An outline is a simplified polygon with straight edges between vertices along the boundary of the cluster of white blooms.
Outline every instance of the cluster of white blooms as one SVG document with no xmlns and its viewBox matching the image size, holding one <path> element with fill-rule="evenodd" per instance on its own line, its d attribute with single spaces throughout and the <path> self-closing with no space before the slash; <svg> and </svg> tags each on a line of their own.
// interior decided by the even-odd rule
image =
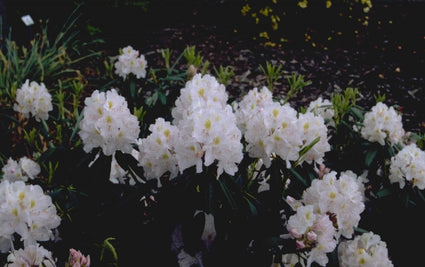
<svg viewBox="0 0 425 267">
<path fill-rule="evenodd" d="M 115 151 L 119 150 L 125 153 L 131 153 L 132 149 L 132 145 L 136 142 L 140 131 L 139 124 L 136 116 L 132 115 L 129 110 L 125 98 L 119 95 L 115 89 L 111 89 L 105 93 L 95 90 L 90 97 L 85 99 L 85 107 L 83 113 L 83 118 L 80 123 L 80 129 L 79 133 L 84 145 L 84 151 L 89 152 L 96 147 L 101 147 L 104 155 L 112 155 Z"/>
<path fill-rule="evenodd" d="M 51 96 L 49 92 L 43 83 L 40 84 L 34 81 L 29 82 L 28 78 L 23 85 L 16 92 L 16 102 L 18 102 L 14 104 L 14 110 L 23 114 L 27 119 L 31 116 L 35 117 L 37 121 L 43 120 L 47 120 L 49 116 L 48 113 L 49 111 L 53 110 Z"/>
<path fill-rule="evenodd" d="M 319 265 L 324 266 L 328 263 L 328 259 L 326 254 L 331 252 L 337 247 L 336 231 L 328 215 L 315 213 L 313 205 L 306 205 L 298 207 L 295 214 L 290 217 L 287 224 L 287 228 L 292 238 L 296 239 L 297 248 L 301 250 L 309 250 L 307 262 L 307 266 L 311 266 L 312 262 L 317 262 Z"/>
<path fill-rule="evenodd" d="M 385 103 L 379 102 L 374 106 L 372 107 L 371 111 L 367 112 L 364 117 L 363 126 L 361 130 L 361 134 L 363 138 L 371 142 L 377 142 L 383 146 L 387 142 L 392 145 L 393 145 L 401 141 L 405 133 L 403 128 L 401 115 L 399 115 L 393 107 L 388 107 Z"/>
<path fill-rule="evenodd" d="M 200 74 L 196 74 L 193 78 L 186 83 L 184 88 L 181 89 L 180 96 L 176 99 L 174 108 L 172 109 L 173 123 L 178 126 L 181 120 L 188 119 L 193 113 L 200 113 L 211 108 L 225 108 L 227 104 L 228 96 L 224 85 L 219 83 L 215 77 L 207 74 L 203 76 Z"/>
<path fill-rule="evenodd" d="M 26 182 L 30 179 L 34 179 L 40 172 L 40 167 L 38 163 L 24 156 L 24 157 L 20 158 L 18 162 L 9 157 L 7 163 L 2 168 L 3 176 L 2 180 L 8 180 L 11 182 L 20 180 Z"/>
<path fill-rule="evenodd" d="M 334 111 L 332 103 L 328 99 L 324 99 L 321 97 L 319 97 L 315 100 L 310 102 L 309 107 L 308 105 L 307 111 L 312 112 L 316 115 L 321 116 L 325 121 L 325 123 L 331 126 L 335 126 L 334 118 Z"/>
<path fill-rule="evenodd" d="M 404 188 L 406 181 L 412 185 L 412 187 L 417 187 L 421 190 L 425 189 L 425 151 L 423 151 L 414 143 L 406 146 L 394 156 L 391 158 L 390 173 L 389 178 L 391 183 L 399 182 L 400 188 Z"/>
<path fill-rule="evenodd" d="M 319 142 L 315 144 L 313 148 L 304 155 L 303 159 L 310 163 L 314 161 L 318 163 L 322 163 L 325 153 L 330 150 L 330 146 L 328 142 L 327 129 L 323 118 L 310 112 L 304 114 L 300 114 L 288 104 L 281 105 L 280 103 L 273 101 L 272 97 L 268 89 L 264 87 L 259 93 L 256 87 L 246 94 L 240 102 L 236 104 L 236 115 L 238 119 L 238 124 L 248 144 L 246 148 L 250 157 L 258 158 L 262 159 L 266 167 L 270 166 L 271 162 L 270 158 L 274 153 L 287 162 L 288 168 L 290 165 L 290 161 L 295 161 L 299 159 L 301 150 L 304 146 L 308 146 L 317 138 L 319 138 Z"/>
<path fill-rule="evenodd" d="M 214 76 L 197 74 L 186 83 L 175 103 L 175 107 L 172 109 L 173 125 L 161 118 L 157 119 L 156 123 L 150 127 L 151 134 L 142 140 L 139 147 L 140 153 L 139 163 L 144 169 L 147 176 L 159 178 L 164 172 L 169 171 L 172 177 L 190 167 L 195 166 L 198 173 L 202 172 L 204 165 L 209 166 L 215 162 L 218 176 L 225 172 L 232 175 L 237 171 L 237 165 L 243 158 L 241 138 L 241 133 L 236 124 L 236 118 L 231 106 L 226 103 L 228 98 L 224 85 L 218 83 Z"/>
<path fill-rule="evenodd" d="M 139 162 L 141 166 L 143 166 L 146 178 L 151 179 L 160 177 L 169 170 L 170 174 L 170 179 L 174 178 L 178 173 L 177 161 L 174 149 L 179 133 L 177 127 L 166 121 L 162 118 L 157 118 L 154 124 L 148 126 L 151 133 L 149 136 L 141 140 L 139 144 Z"/>
<path fill-rule="evenodd" d="M 385 242 L 381 240 L 380 236 L 375 234 L 371 232 L 368 232 L 356 237 L 352 240 L 349 240 L 341 242 L 338 247 L 338 256 L 340 267 L 362 266 L 379 267 L 390 267 L 394 266 L 388 256 L 388 252 L 387 247 Z"/>
<path fill-rule="evenodd" d="M 313 260 L 323 266 L 327 263 L 326 253 L 333 251 L 341 235 L 348 238 L 352 237 L 355 228 L 358 224 L 360 220 L 360 215 L 363 211 L 365 207 L 364 202 L 364 186 L 360 179 L 351 171 L 342 172 L 337 180 L 337 173 L 333 171 L 324 175 L 322 179 L 314 179 L 310 187 L 303 192 L 302 200 L 296 200 L 288 195 L 287 199 L 287 203 L 297 212 L 289 218 L 287 228 L 292 238 L 296 239 L 296 244 L 299 249 L 309 249 L 308 254 L 308 267 Z M 319 233 L 323 235 L 319 238 Z"/>
<path fill-rule="evenodd" d="M 59 226 L 61 219 L 56 213 L 56 208 L 49 196 L 44 194 L 42 188 L 38 185 L 27 185 L 22 181 L 10 182 L 7 180 L 0 182 L 0 242 L 1 240 L 0 248 L 4 253 L 9 249 L 11 241 L 15 232 L 20 235 L 25 244 L 33 244 L 37 241 L 46 241 L 54 239 L 54 235 L 53 230 Z"/>
<path fill-rule="evenodd" d="M 146 72 L 147 62 L 144 55 L 141 53 L 139 57 L 139 51 L 135 50 L 131 46 L 127 46 L 122 49 L 122 53 L 118 56 L 118 60 L 115 63 L 115 73 L 117 74 L 125 80 L 129 74 L 134 74 L 138 79 L 146 77 Z"/>
<path fill-rule="evenodd" d="M 22 249 L 11 251 L 7 258 L 8 263 L 4 266 L 13 267 L 31 266 L 56 267 L 56 262 L 51 252 L 47 250 L 43 247 L 38 244 L 32 244 L 34 245 L 29 245 Z"/>
<path fill-rule="evenodd" d="M 175 147 L 177 159 L 180 171 L 192 166 L 197 166 L 197 172 L 202 172 L 202 165 L 209 166 L 214 163 L 218 164 L 217 175 L 221 175 L 223 171 L 232 175 L 238 170 L 237 165 L 243 158 L 241 139 L 242 135 L 236 124 L 236 118 L 231 106 L 227 104 L 228 96 L 226 91 L 224 85 L 218 83 L 215 77 L 207 74 L 203 76 L 197 73 L 191 80 L 187 82 L 185 88 L 181 89 L 181 94 L 176 101 L 176 104 L 172 111 L 174 122 L 180 131 L 179 140 Z"/>
<path fill-rule="evenodd" d="M 267 87 L 263 87 L 259 92 L 258 88 L 254 88 L 247 93 L 242 99 L 239 103 L 236 103 L 236 109 L 235 113 L 237 120 L 237 125 L 241 130 L 243 134 L 245 134 L 247 125 L 253 115 L 265 109 L 269 104 L 273 102 L 272 94 Z"/>
<path fill-rule="evenodd" d="M 332 171 L 329 173 L 324 175 L 322 179 L 317 179 L 313 180 L 311 186 L 303 192 L 302 202 L 306 205 L 313 205 L 315 212 L 322 214 L 330 214 L 335 216 L 337 225 L 338 235 L 342 235 L 347 238 L 350 238 L 354 232 L 354 227 L 356 227 L 361 219 L 360 214 L 364 211 L 365 207 L 364 203 L 365 199 L 364 192 L 364 186 L 361 179 L 358 179 L 357 175 L 351 171 L 341 172 L 338 180 L 336 171 Z"/>
<path fill-rule="evenodd" d="M 303 157 L 306 162 L 311 163 L 314 161 L 318 163 L 318 164 L 322 164 L 326 152 L 330 151 L 331 147 L 328 141 L 327 130 L 323 117 L 318 116 L 311 112 L 299 114 L 298 122 L 301 126 L 303 145 L 304 146 L 311 144 L 315 139 L 319 138 L 319 141 L 312 146 Z"/>
</svg>

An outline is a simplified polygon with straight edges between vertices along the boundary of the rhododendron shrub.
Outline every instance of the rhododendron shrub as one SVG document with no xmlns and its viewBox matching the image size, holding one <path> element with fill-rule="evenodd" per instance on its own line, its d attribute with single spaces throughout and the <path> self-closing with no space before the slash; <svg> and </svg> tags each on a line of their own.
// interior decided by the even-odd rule
<svg viewBox="0 0 425 267">
<path fill-rule="evenodd" d="M 407 206 L 425 203 L 422 191 L 425 187 L 425 154 L 420 137 L 403 130 L 401 113 L 380 101 L 368 109 L 357 106 L 358 91 L 350 88 L 327 99 L 320 95 L 301 108 L 286 99 L 279 99 L 266 87 L 255 87 L 231 101 L 225 85 L 210 73 L 177 73 L 169 65 L 164 78 L 161 71 L 146 73 L 146 59 L 134 47 L 126 46 L 113 66 L 119 78 L 111 88 L 94 90 L 87 94 L 74 95 L 74 113 L 52 100 L 45 86 L 28 80 L 16 93 L 16 102 L 9 107 L 16 118 L 9 126 L 19 139 L 27 142 L 16 150 L 18 155 L 1 154 L 0 207 L 0 252 L 7 266 L 20 266 L 25 263 L 37 266 L 80 266 L 134 263 L 135 257 L 142 264 L 156 258 L 159 249 L 170 251 L 174 263 L 219 266 L 232 255 L 232 265 L 254 263 L 311 266 L 341 265 L 393 266 L 391 246 L 386 247 L 387 232 L 380 236 L 378 221 L 370 214 L 388 209 L 386 200 L 391 200 L 391 208 L 400 211 Z M 172 87 L 173 103 L 159 112 L 134 86 L 131 76 L 145 79 L 136 86 L 158 86 L 164 98 Z M 364 218 L 378 225 L 370 232 Z M 40 126 L 40 131 L 25 128 L 28 124 Z M 170 87 L 164 86 L 165 81 L 174 81 Z M 150 116 L 148 121 L 143 121 L 146 113 Z M 63 125 L 72 125 L 64 132 Z M 134 247 L 134 238 L 141 241 Z M 63 132 L 69 140 L 60 138 Z M 78 245 L 85 250 L 72 249 Z M 170 104 L 171 98 L 161 102 Z"/>
</svg>

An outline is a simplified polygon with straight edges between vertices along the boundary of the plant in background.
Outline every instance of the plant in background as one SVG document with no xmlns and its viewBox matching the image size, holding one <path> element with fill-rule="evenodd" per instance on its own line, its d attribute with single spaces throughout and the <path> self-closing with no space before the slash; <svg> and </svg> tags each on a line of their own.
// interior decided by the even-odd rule
<svg viewBox="0 0 425 267">
<path fill-rule="evenodd" d="M 215 66 L 214 68 L 215 76 L 217 77 L 217 81 L 222 84 L 224 85 L 228 85 L 231 81 L 231 80 L 234 75 L 234 71 L 233 67 L 229 66 L 223 67 L 221 64 L 218 69 Z"/>
<path fill-rule="evenodd" d="M 187 70 L 188 76 L 188 80 L 190 80 L 198 71 L 201 67 L 202 65 L 202 69 L 200 71 L 201 74 L 205 74 L 209 66 L 209 61 L 204 59 L 200 52 L 199 51 L 197 52 L 195 46 L 187 46 L 183 52 L 183 54 L 187 62 L 188 69 Z"/>
<path fill-rule="evenodd" d="M 306 81 L 304 80 L 305 76 L 303 75 L 296 74 L 292 73 L 290 77 L 287 77 L 287 79 L 289 86 L 289 90 L 284 101 L 284 103 L 287 103 L 289 100 L 290 99 L 296 95 L 305 87 L 311 84 L 312 82 L 309 80 Z"/>
<path fill-rule="evenodd" d="M 278 66 L 277 67 L 271 63 L 267 61 L 266 60 L 266 65 L 265 69 L 262 65 L 259 66 L 262 73 L 266 76 L 267 88 L 269 88 L 270 91 L 273 92 L 274 86 L 277 81 L 277 80 L 281 78 L 284 71 L 282 70 L 282 66 L 281 64 Z"/>
<path fill-rule="evenodd" d="M 168 107 L 165 111 L 159 111 L 159 109 L 163 110 L 167 105 L 174 101 L 177 96 L 178 92 L 178 88 L 183 85 L 187 78 L 187 74 L 186 71 L 179 70 L 177 67 L 179 65 L 180 61 L 184 54 L 184 51 L 176 58 L 175 62 L 171 66 L 171 60 L 172 52 L 169 48 L 160 50 L 161 56 L 164 61 L 165 68 L 152 68 L 150 71 L 151 78 L 147 80 L 147 86 L 152 89 L 145 101 L 146 106 L 150 108 L 157 108 L 160 114 L 169 113 Z M 149 121 L 152 122 L 153 118 Z M 161 105 L 162 107 L 158 106 Z"/>
</svg>

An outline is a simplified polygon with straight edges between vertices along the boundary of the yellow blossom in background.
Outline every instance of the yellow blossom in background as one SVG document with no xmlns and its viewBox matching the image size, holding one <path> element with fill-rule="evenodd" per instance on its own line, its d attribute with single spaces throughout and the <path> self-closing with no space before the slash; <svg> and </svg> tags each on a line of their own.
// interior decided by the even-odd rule
<svg viewBox="0 0 425 267">
<path fill-rule="evenodd" d="M 272 28 L 273 30 L 277 30 L 278 28 L 278 26 L 280 21 L 280 17 L 276 15 L 271 15 L 270 19 L 271 19 Z"/>
<path fill-rule="evenodd" d="M 309 0 L 286 1 L 270 0 L 266 1 L 250 0 L 244 0 L 241 6 L 241 12 L 243 16 L 249 16 L 252 23 L 261 27 L 253 35 L 254 39 L 263 38 L 272 42 L 279 42 L 279 36 L 269 36 L 270 33 L 281 29 L 285 31 L 289 24 L 284 27 L 280 24 L 292 15 L 299 15 L 303 16 L 308 14 L 300 13 L 299 8 L 307 9 L 314 13 L 316 3 L 323 8 L 330 9 L 335 9 L 335 17 L 345 17 L 351 21 L 353 26 L 352 32 L 354 37 L 358 37 L 361 35 L 360 31 L 355 33 L 356 27 L 360 30 L 367 26 L 369 20 L 367 14 L 372 7 L 372 0 L 342 0 L 338 1 L 332 0 L 319 0 L 315 2 L 309 2 Z M 311 35 L 314 31 L 304 36 L 305 41 L 317 46 L 326 45 L 317 40 L 316 35 Z M 341 36 L 342 34 L 340 27 L 336 26 L 331 35 Z M 326 40 L 325 37 L 324 42 L 330 42 L 332 38 Z M 317 13 L 321 10 L 317 8 Z M 315 3 L 310 6 L 309 3 Z M 347 36 L 351 34 L 350 32 Z"/>
<path fill-rule="evenodd" d="M 261 9 L 260 8 L 260 12 L 259 10 L 260 14 L 265 15 L 263 16 L 268 16 L 270 12 L 271 13 L 274 11 L 268 6 L 267 6 L 265 7 Z"/>
<path fill-rule="evenodd" d="M 242 15 L 244 16 L 248 14 L 250 12 L 251 8 L 249 4 L 247 4 L 243 6 L 241 10 Z"/>
<path fill-rule="evenodd" d="M 307 8 L 308 2 L 307 0 L 303 0 L 303 1 L 298 2 L 298 6 L 302 8 Z"/>
<path fill-rule="evenodd" d="M 332 2 L 328 0 L 326 2 L 326 8 L 330 8 L 332 6 Z"/>
<path fill-rule="evenodd" d="M 266 39 L 270 39 L 270 38 L 267 32 L 262 32 L 258 34 L 260 35 L 259 36 Z"/>
</svg>

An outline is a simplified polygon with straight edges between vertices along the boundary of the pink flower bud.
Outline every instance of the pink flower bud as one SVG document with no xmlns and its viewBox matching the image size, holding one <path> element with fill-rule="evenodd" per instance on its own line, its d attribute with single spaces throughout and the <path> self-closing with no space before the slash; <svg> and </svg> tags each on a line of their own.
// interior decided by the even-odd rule
<svg viewBox="0 0 425 267">
<path fill-rule="evenodd" d="M 300 234 L 296 228 L 290 228 L 292 229 L 287 229 L 289 230 L 289 234 L 294 238 L 300 238 L 302 236 L 301 233 Z"/>
<path fill-rule="evenodd" d="M 301 249 L 305 248 L 305 245 L 303 241 L 299 240 L 298 241 L 297 239 L 296 244 L 297 249 Z"/>
<path fill-rule="evenodd" d="M 86 256 L 84 256 L 81 252 L 72 248 L 69 250 L 70 252 L 68 260 L 68 262 L 64 265 L 67 267 L 89 267 L 90 265 L 90 255 Z"/>
<path fill-rule="evenodd" d="M 310 241 L 316 241 L 317 239 L 317 234 L 315 232 L 311 231 L 307 233 L 307 239 Z"/>
</svg>

